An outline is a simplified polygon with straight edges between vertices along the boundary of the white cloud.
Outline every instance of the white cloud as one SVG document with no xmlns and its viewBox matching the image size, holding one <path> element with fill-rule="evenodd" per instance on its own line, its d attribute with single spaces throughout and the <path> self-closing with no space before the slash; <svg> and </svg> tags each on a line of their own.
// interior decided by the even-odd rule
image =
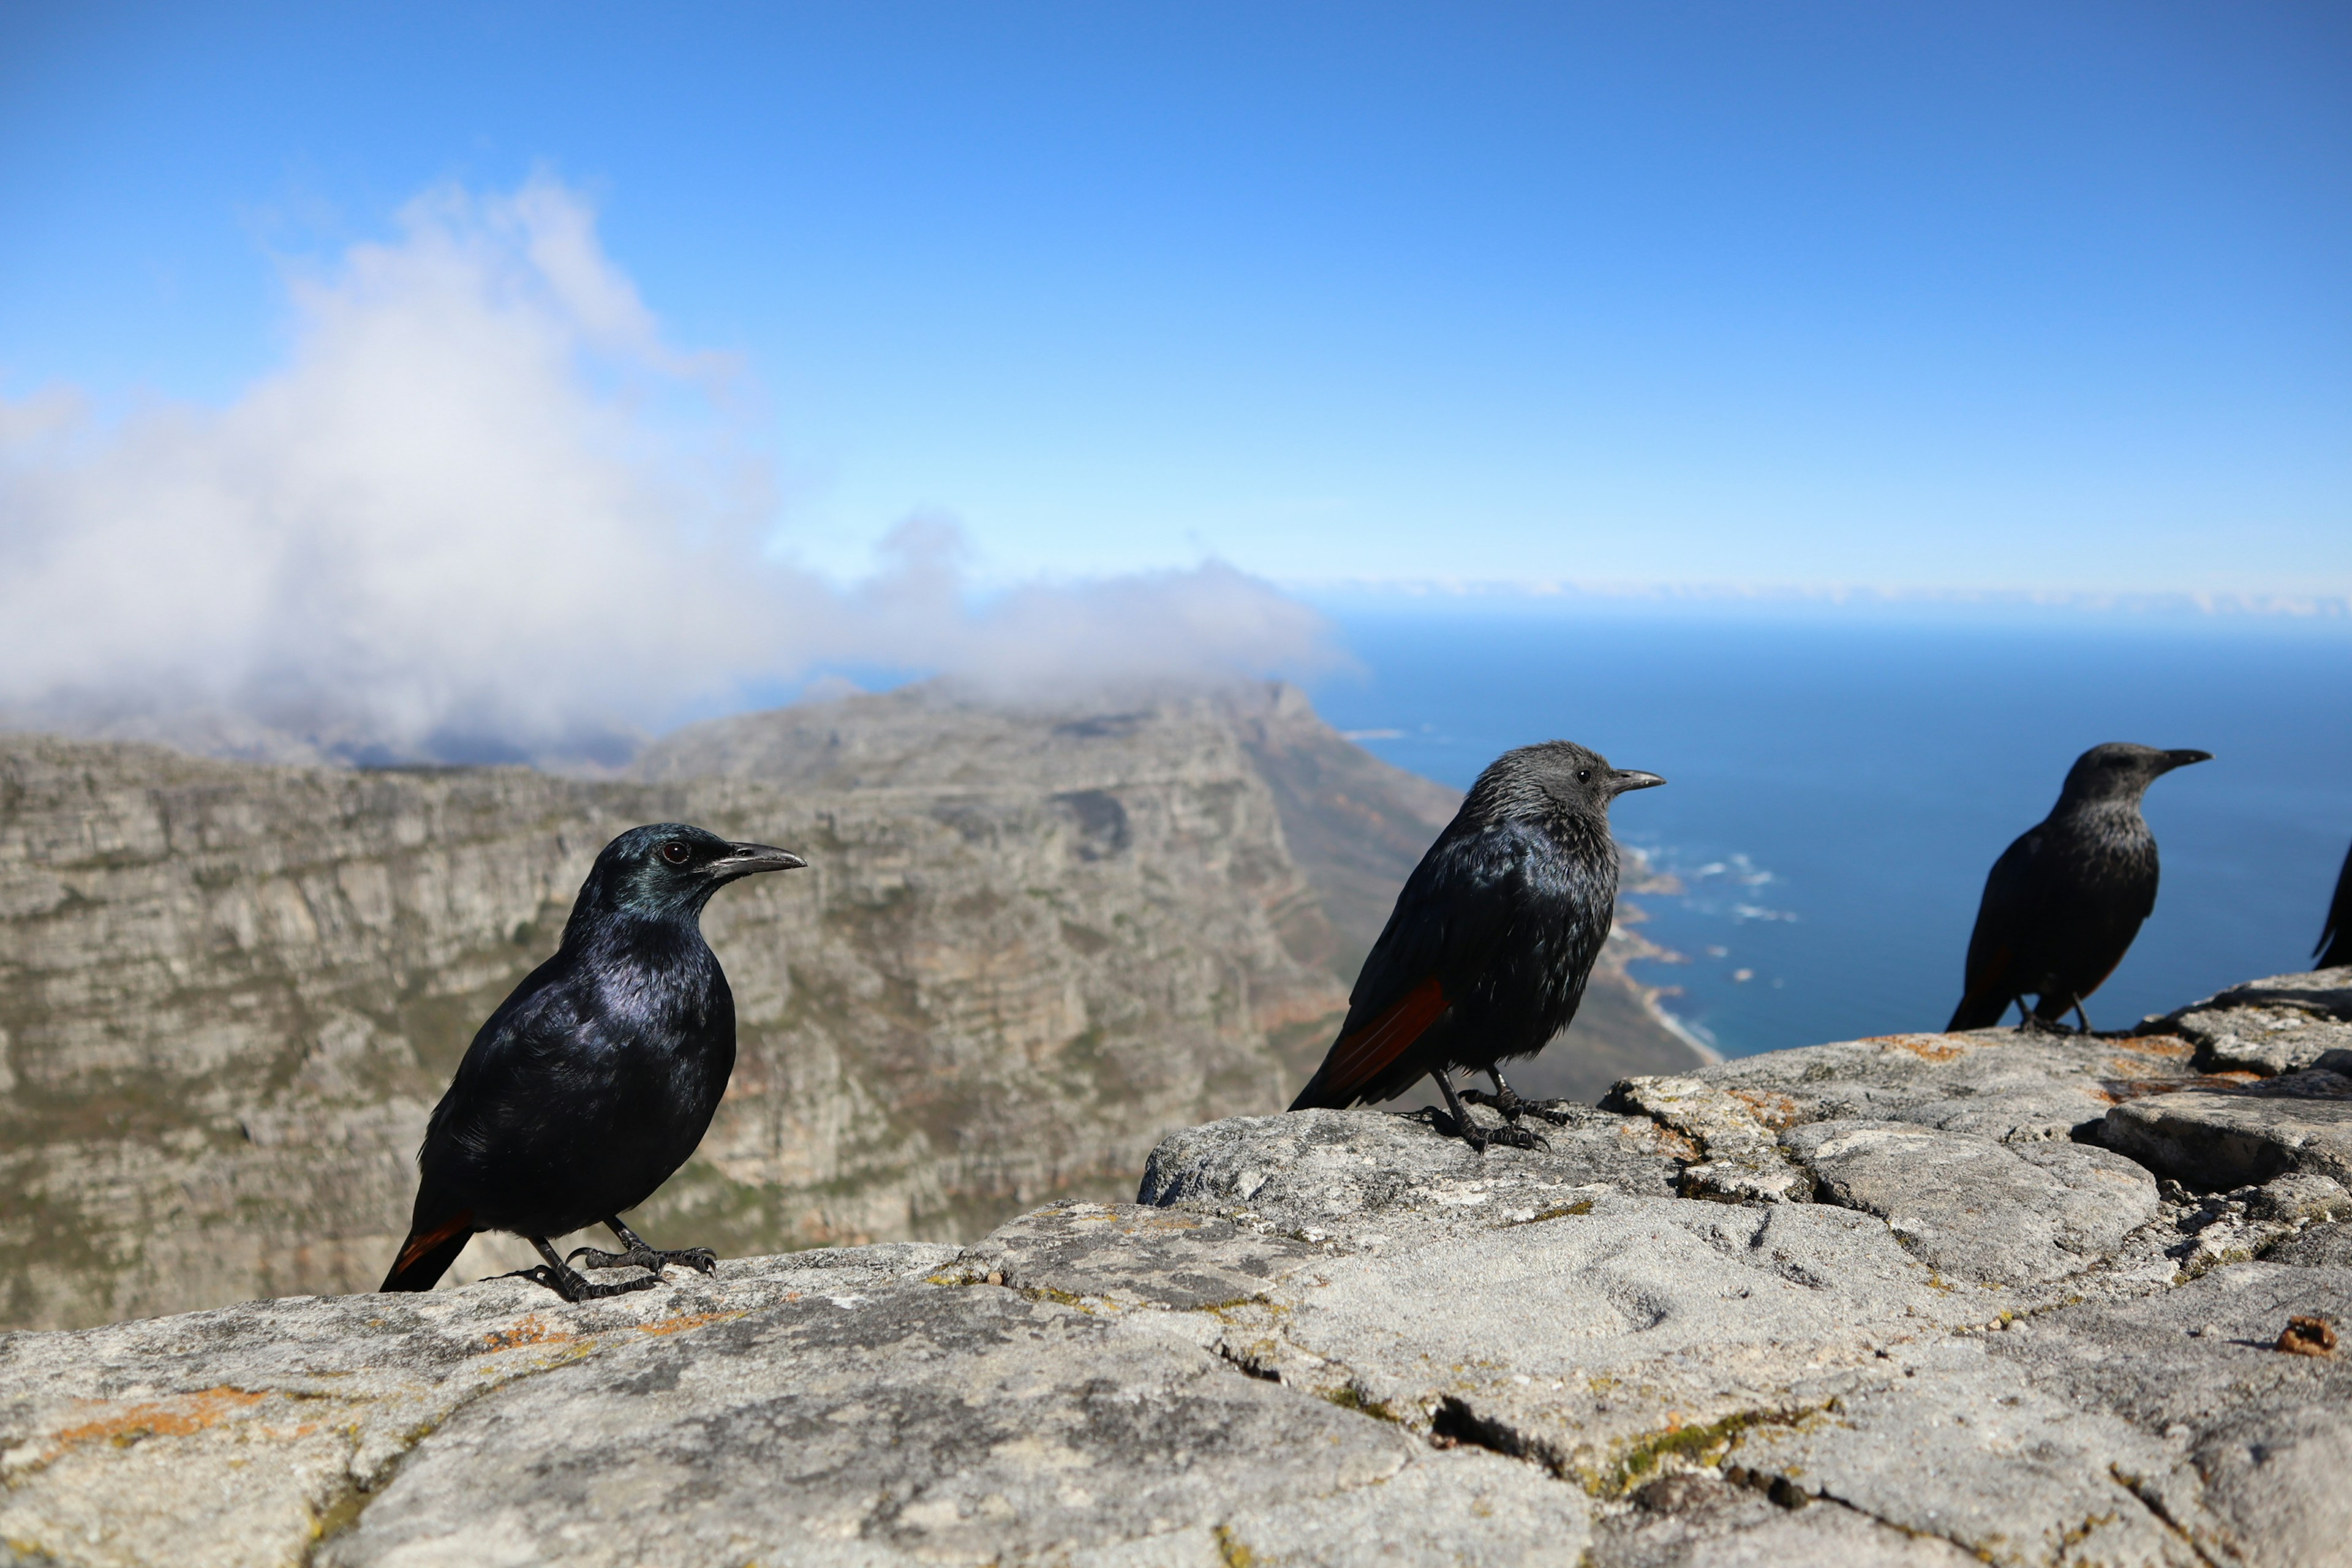
<svg viewBox="0 0 2352 1568">
<path fill-rule="evenodd" d="M 774 506 L 763 468 L 736 453 L 714 391 L 731 371 L 722 357 L 679 352 L 596 238 L 593 212 L 574 193 L 543 178 L 504 196 L 436 191 L 409 205 L 391 242 L 354 246 L 327 272 L 289 283 L 297 329 L 289 362 L 224 407 L 162 406 L 103 429 L 64 391 L 0 405 L 0 707 L 48 722 L 93 723 L 205 710 L 311 738 L 348 753 L 466 754 L 491 741 L 541 753 L 576 748 L 595 733 L 646 729 L 826 664 L 858 663 L 956 672 L 1003 691 L 1174 679 L 1309 666 L 1326 655 L 1314 613 L 1223 565 L 1087 584 L 1024 586 L 972 607 L 950 527 L 919 521 L 899 529 L 876 577 L 842 591 L 769 559 L 759 547 Z"/>
</svg>

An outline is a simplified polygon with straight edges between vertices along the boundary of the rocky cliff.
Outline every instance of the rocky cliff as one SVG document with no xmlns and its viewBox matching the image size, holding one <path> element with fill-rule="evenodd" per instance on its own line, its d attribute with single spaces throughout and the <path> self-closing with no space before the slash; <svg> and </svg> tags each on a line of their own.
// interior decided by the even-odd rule
<svg viewBox="0 0 2352 1568">
<path fill-rule="evenodd" d="M 2305 1565 L 2345 1562 L 2352 1531 L 2352 1369 L 2336 1340 L 2352 1295 L 2352 969 L 2259 981 L 2119 1037 L 1916 1034 L 1823 1046 L 1619 1084 L 1606 1110 L 1560 1105 L 1545 1149 L 1474 1154 L 1415 1118 L 1369 1111 L 1232 1119 L 1179 1131 L 1154 1151 L 1135 1204 L 1055 1201 L 965 1247 L 902 1243 L 741 1260 L 647 1293 L 573 1307 L 510 1279 L 425 1297 L 300 1298 L 80 1331 L 0 1337 L 0 1562 L 79 1564 L 969 1564 L 1587 1563 L 1598 1568 L 1741 1563 Z"/>
<path fill-rule="evenodd" d="M 610 834 L 637 821 L 683 818 L 803 851 L 813 868 L 728 890 L 705 922 L 737 993 L 742 1051 L 731 1091 L 700 1153 L 644 1214 L 647 1231 L 744 1254 L 874 1238 L 965 1240 L 1054 1194 L 1122 1196 L 1165 1131 L 1216 1116 L 1277 1110 L 1328 1039 L 1349 965 L 1453 798 L 1341 742 L 1292 693 L 1275 689 L 1124 709 L 1003 710 L 925 689 L 732 720 L 687 731 L 640 757 L 633 779 L 588 783 L 518 769 L 361 771 L 212 762 L 148 746 L 0 736 L 0 1323 L 66 1327 L 262 1296 L 370 1289 L 404 1229 L 423 1121 L 479 1020 L 554 944 L 581 876 Z M 1643 1009 L 1618 946 L 1569 1061 L 1597 1089 L 1632 1062 L 1667 1071 L 1690 1058 Z M 452 1273 L 464 1279 L 528 1261 L 518 1243 L 483 1237 Z"/>
</svg>

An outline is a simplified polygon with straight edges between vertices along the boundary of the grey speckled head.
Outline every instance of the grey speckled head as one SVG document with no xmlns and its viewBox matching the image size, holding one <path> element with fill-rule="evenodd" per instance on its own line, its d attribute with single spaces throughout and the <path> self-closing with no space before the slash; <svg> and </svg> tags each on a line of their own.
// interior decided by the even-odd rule
<svg viewBox="0 0 2352 1568">
<path fill-rule="evenodd" d="M 2155 779 L 2178 767 L 2210 760 L 2212 753 L 2197 750 L 2163 750 L 2124 742 L 2099 744 L 2084 752 L 2071 767 L 2061 795 L 2061 805 L 2116 799 L 2137 800 Z"/>
<path fill-rule="evenodd" d="M 1466 807 L 1484 820 L 1547 808 L 1605 818 L 1611 801 L 1622 793 L 1663 784 L 1665 781 L 1654 773 L 1612 768 L 1606 759 L 1586 748 L 1566 741 L 1549 741 L 1507 752 L 1486 769 L 1473 786 Z"/>
</svg>

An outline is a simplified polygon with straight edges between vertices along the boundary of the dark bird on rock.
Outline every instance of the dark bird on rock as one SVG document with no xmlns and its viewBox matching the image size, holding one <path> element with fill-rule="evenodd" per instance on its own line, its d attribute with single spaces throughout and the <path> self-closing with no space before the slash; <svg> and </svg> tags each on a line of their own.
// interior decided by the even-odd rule
<svg viewBox="0 0 2352 1568">
<path fill-rule="evenodd" d="M 2074 763 L 2051 814 L 2005 849 L 1989 874 L 1967 954 L 1964 995 L 1947 1027 L 1950 1032 L 1997 1025 L 2013 1002 L 2021 1011 L 2021 1027 L 2056 1027 L 2072 1010 L 2084 1033 L 2091 1027 L 2081 1005 L 2118 965 L 2155 903 L 2158 882 L 2158 847 L 2139 808 L 2145 791 L 2155 779 L 2178 767 L 2210 760 L 2210 752 L 2107 742 L 2086 751 Z"/>
<path fill-rule="evenodd" d="M 634 827 L 605 846 L 583 884 L 557 953 L 527 977 L 481 1026 L 431 1119 L 418 1158 L 422 1176 L 410 1232 L 381 1289 L 429 1290 L 477 1231 L 501 1230 L 526 1237 L 546 1262 L 522 1274 L 572 1301 L 651 1288 L 669 1262 L 711 1273 L 717 1258 L 709 1249 L 655 1250 L 617 1217 L 649 1198 L 697 1148 L 726 1089 L 736 1054 L 732 993 L 698 924 L 704 906 L 721 885 L 752 874 L 803 867 L 801 858 L 766 845 L 728 842 L 701 828 L 676 823 Z M 592 1283 L 554 1253 L 547 1238 L 602 1221 L 626 1250 L 575 1249 L 589 1268 L 644 1268 L 650 1275 L 619 1283 Z"/>
<path fill-rule="evenodd" d="M 1355 984 L 1347 1018 L 1321 1066 L 1289 1109 L 1337 1109 L 1394 1098 L 1425 1074 L 1435 1078 L 1459 1135 L 1481 1152 L 1490 1139 L 1528 1148 L 1536 1139 L 1517 1122 L 1528 1105 L 1504 1081 L 1497 1064 L 1538 1053 L 1573 1017 L 1613 919 L 1619 858 L 1609 827 L 1609 804 L 1620 794 L 1664 783 L 1653 773 L 1613 769 L 1601 756 L 1568 742 L 1551 742 L 1508 752 L 1481 773 L 1457 814 L 1412 872 Z M 1484 1134 L 1464 1115 L 1463 1100 L 1495 1105 L 1507 1119 L 1502 1130 Z M 1488 1073 L 1496 1093 L 1456 1092 L 1450 1077 L 1456 1068 Z"/>
<path fill-rule="evenodd" d="M 2352 850 L 2347 850 L 2315 953 L 2317 966 L 2325 968 L 2352 964 Z"/>
</svg>

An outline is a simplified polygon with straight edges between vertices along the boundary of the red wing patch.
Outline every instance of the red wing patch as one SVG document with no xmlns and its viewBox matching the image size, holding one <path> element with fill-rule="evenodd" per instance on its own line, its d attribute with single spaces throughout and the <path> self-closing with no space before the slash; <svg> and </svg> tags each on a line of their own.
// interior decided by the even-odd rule
<svg viewBox="0 0 2352 1568">
<path fill-rule="evenodd" d="M 1336 1043 L 1320 1077 L 1331 1094 L 1349 1095 L 1383 1070 L 1416 1041 L 1450 1005 L 1438 981 L 1431 977 L 1363 1027 Z"/>
<path fill-rule="evenodd" d="M 473 1212 L 467 1208 L 432 1230 L 413 1235 L 397 1258 L 391 1273 L 396 1275 L 404 1270 L 446 1239 L 462 1232 L 470 1233 L 473 1226 Z"/>
</svg>

